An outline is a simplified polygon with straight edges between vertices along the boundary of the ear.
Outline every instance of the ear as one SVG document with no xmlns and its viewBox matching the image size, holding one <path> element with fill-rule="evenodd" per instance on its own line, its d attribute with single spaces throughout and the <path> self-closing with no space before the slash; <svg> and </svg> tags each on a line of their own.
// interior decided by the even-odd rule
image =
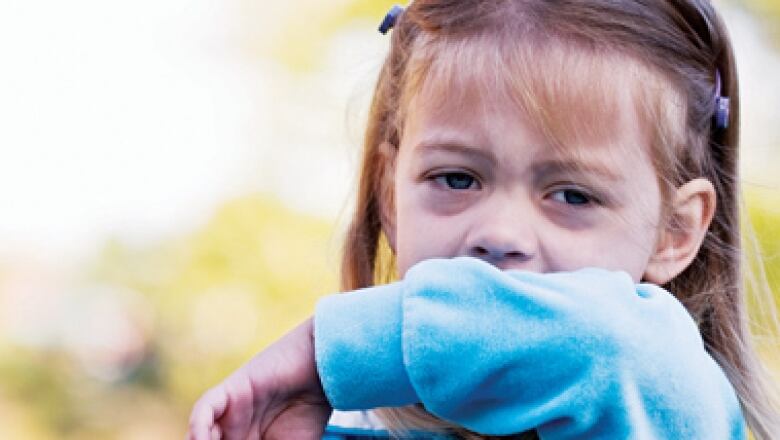
<svg viewBox="0 0 780 440">
<path fill-rule="evenodd" d="M 671 220 L 660 233 L 655 250 L 649 261 L 643 279 L 659 285 L 665 284 L 684 271 L 694 259 L 700 248 L 714 215 L 716 204 L 716 196 L 714 188 L 711 182 L 701 177 L 688 182 L 677 189 L 672 204 Z"/>
<path fill-rule="evenodd" d="M 379 201 L 379 205 L 382 229 L 393 252 L 396 253 L 396 241 L 395 202 L 394 191 L 396 164 L 398 153 L 398 148 L 388 142 L 384 142 L 378 146 L 378 153 L 380 161 L 380 175 L 378 183 L 380 187 Z"/>
</svg>

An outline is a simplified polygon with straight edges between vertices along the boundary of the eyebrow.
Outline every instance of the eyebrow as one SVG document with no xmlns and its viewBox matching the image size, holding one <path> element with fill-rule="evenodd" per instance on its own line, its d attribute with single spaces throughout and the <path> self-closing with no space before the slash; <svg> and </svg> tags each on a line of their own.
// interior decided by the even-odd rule
<svg viewBox="0 0 780 440">
<path fill-rule="evenodd" d="M 604 179 L 615 182 L 623 180 L 623 177 L 610 168 L 597 163 L 584 162 L 580 160 L 562 159 L 557 160 L 550 160 L 537 163 L 533 165 L 535 179 L 541 179 L 543 175 L 556 174 L 578 174 L 576 175 L 588 174 L 595 175 Z"/>
<path fill-rule="evenodd" d="M 464 155 L 488 162 L 492 165 L 497 163 L 497 159 L 492 152 L 475 146 L 471 146 L 460 141 L 455 140 L 438 139 L 434 140 L 422 141 L 415 148 L 423 154 L 428 154 L 438 152 L 451 153 Z"/>
<path fill-rule="evenodd" d="M 589 174 L 614 182 L 622 181 L 623 177 L 610 168 L 597 163 L 586 162 L 581 160 L 564 158 L 540 161 L 531 165 L 535 181 L 541 180 L 545 176 L 553 174 L 573 174 L 578 175 Z M 421 141 L 415 148 L 423 154 L 439 152 L 458 154 L 469 156 L 486 161 L 493 165 L 498 164 L 498 160 L 491 151 L 467 144 L 459 140 L 442 138 Z"/>
</svg>

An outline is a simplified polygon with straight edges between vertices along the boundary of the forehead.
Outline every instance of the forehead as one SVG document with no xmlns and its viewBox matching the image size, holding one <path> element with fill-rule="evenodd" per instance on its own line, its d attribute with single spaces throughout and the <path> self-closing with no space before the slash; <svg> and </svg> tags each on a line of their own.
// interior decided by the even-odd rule
<svg viewBox="0 0 780 440">
<path fill-rule="evenodd" d="M 617 184 L 631 181 L 635 183 L 641 180 L 654 184 L 654 171 L 635 117 L 620 115 L 623 120 L 614 130 L 597 139 L 572 141 L 562 145 L 553 144 L 546 134 L 529 123 L 529 118 L 504 96 L 489 100 L 477 95 L 459 100 L 459 105 L 449 105 L 446 99 L 438 102 L 425 100 L 422 94 L 407 118 L 406 130 L 402 139 L 401 156 L 421 165 L 438 162 L 438 158 L 450 157 L 454 154 L 470 160 L 474 164 L 502 173 L 526 175 L 538 181 L 555 176 L 587 176 L 604 184 Z M 636 179 L 639 173 L 649 179 Z"/>
<path fill-rule="evenodd" d="M 445 39 L 422 41 L 413 53 L 402 101 L 402 133 L 419 123 L 460 126 L 484 122 L 488 116 L 492 125 L 503 124 L 512 125 L 513 118 L 496 118 L 495 115 L 517 115 L 541 138 L 536 141 L 547 146 L 556 153 L 568 155 L 584 153 L 582 145 L 592 149 L 601 145 L 621 145 L 635 151 L 637 147 L 650 154 L 654 124 L 658 123 L 654 111 L 665 99 L 674 101 L 661 76 L 633 58 L 618 53 L 552 42 L 519 44 L 479 37 L 451 42 Z"/>
</svg>

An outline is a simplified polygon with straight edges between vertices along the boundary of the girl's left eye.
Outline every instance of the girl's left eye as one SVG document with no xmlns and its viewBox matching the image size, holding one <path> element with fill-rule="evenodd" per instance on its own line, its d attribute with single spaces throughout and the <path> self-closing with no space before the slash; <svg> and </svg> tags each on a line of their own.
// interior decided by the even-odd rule
<svg viewBox="0 0 780 440">
<path fill-rule="evenodd" d="M 476 189 L 478 182 L 474 177 L 466 173 L 458 172 L 450 172 L 452 173 L 447 173 L 436 176 L 434 176 L 434 180 L 438 183 L 447 187 L 448 188 L 456 190 L 461 190 Z"/>
<path fill-rule="evenodd" d="M 580 206 L 590 204 L 596 200 L 581 191 L 573 189 L 562 189 L 552 193 L 552 199 L 558 202 L 564 203 L 566 204 Z"/>
</svg>

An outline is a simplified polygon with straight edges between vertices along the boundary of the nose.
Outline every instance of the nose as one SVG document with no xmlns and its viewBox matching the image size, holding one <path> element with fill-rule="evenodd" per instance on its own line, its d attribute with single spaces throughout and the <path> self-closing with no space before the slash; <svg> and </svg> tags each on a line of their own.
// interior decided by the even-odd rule
<svg viewBox="0 0 780 440">
<path fill-rule="evenodd" d="M 528 206 L 524 207 L 516 201 L 505 201 L 491 207 L 487 205 L 480 215 L 476 216 L 465 242 L 468 255 L 474 257 L 482 259 L 502 269 L 518 269 L 533 270 L 538 266 L 539 242 L 532 211 Z"/>
</svg>

